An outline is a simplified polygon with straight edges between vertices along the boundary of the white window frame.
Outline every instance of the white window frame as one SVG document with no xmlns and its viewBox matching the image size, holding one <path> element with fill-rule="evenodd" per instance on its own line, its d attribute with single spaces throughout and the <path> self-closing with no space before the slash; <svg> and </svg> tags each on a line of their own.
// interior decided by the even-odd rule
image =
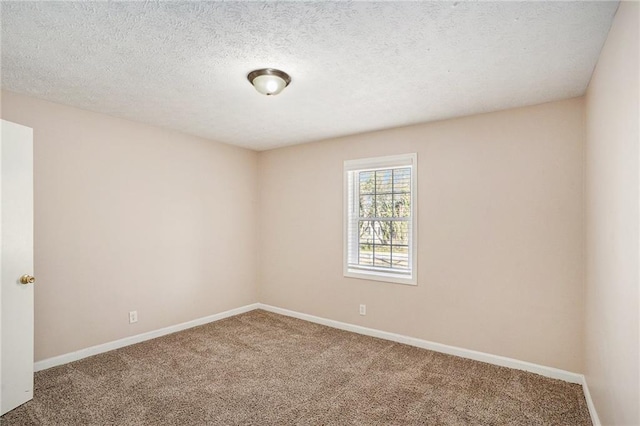
<svg viewBox="0 0 640 426">
<path fill-rule="evenodd" d="M 344 181 L 343 222 L 343 273 L 345 277 L 412 285 L 417 285 L 417 249 L 418 245 L 417 208 L 417 153 L 406 154 L 344 161 L 344 170 L 343 177 Z M 354 244 L 358 245 L 358 233 L 357 220 L 353 220 L 349 223 L 352 211 L 357 213 L 359 202 L 357 181 L 349 178 L 357 172 L 394 168 L 399 167 L 411 167 L 411 194 L 410 223 L 411 229 L 409 237 L 409 273 L 401 273 L 364 266 L 355 267 L 349 263 L 349 241 L 353 240 Z M 354 195 L 350 198 L 351 190 Z"/>
</svg>

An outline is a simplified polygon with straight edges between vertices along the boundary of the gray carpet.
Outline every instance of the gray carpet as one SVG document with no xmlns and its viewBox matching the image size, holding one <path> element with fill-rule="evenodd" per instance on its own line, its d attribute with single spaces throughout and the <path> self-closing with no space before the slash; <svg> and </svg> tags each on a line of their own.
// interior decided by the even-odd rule
<svg viewBox="0 0 640 426">
<path fill-rule="evenodd" d="M 2 417 L 2 425 L 470 425 L 591 425 L 581 386 L 515 370 L 491 365 L 338 330 L 259 310 L 36 373 L 34 399 Z"/>
</svg>

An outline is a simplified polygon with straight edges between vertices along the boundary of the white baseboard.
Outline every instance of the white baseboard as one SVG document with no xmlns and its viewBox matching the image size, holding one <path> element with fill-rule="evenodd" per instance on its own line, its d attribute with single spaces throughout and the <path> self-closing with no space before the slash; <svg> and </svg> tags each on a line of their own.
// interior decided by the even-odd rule
<svg viewBox="0 0 640 426">
<path fill-rule="evenodd" d="M 226 318 L 257 309 L 259 304 L 255 303 L 194 320 L 152 331 L 83 349 L 73 352 L 35 362 L 34 367 L 34 371 L 39 371 L 85 358 L 91 356 L 117 349 L 180 331 Z"/>
<path fill-rule="evenodd" d="M 219 320 L 254 310 L 259 309 L 343 330 L 443 353 L 496 365 L 535 373 L 543 376 L 568 382 L 582 385 L 589 412 L 594 426 L 601 426 L 595 407 L 590 395 L 584 375 L 515 359 L 462 348 L 443 344 L 337 321 L 298 312 L 261 303 L 255 303 L 202 318 L 125 338 L 36 362 L 34 366 L 36 372 L 116 349 Z"/>
<path fill-rule="evenodd" d="M 601 426 L 601 423 L 597 414 L 595 406 L 591 397 L 586 378 L 583 374 L 582 379 L 583 379 L 582 386 L 585 398 L 587 405 L 591 418 L 593 426 Z"/>
<path fill-rule="evenodd" d="M 269 305 L 258 303 L 259 309 L 296 318 L 347 331 L 392 341 L 438 352 L 475 360 L 510 368 L 527 371 L 551 378 L 577 384 L 583 384 L 583 375 L 555 368 L 540 365 L 505 357 L 481 352 L 438 343 L 397 334 L 346 323 L 297 312 Z"/>
<path fill-rule="evenodd" d="M 530 372 L 551 378 L 582 385 L 583 391 L 592 422 L 594 426 L 602 426 L 589 391 L 586 379 L 584 375 L 515 359 L 457 347 L 378 330 L 315 316 L 260 303 L 258 303 L 258 308 L 267 311 L 300 319 L 334 328 L 405 344 L 412 346 L 501 366 Z"/>
</svg>

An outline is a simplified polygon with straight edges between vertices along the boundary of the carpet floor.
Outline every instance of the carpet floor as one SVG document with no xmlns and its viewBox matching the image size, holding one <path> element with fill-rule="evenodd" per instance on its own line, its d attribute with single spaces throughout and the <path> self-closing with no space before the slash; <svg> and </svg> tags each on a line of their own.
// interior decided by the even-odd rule
<svg viewBox="0 0 640 426">
<path fill-rule="evenodd" d="M 339 330 L 259 310 L 258 310 L 35 373 L 35 399 L 1 417 L 2 425 L 343 425 L 591 425 L 581 386 L 547 378 L 534 374 L 452 356 Z"/>
</svg>

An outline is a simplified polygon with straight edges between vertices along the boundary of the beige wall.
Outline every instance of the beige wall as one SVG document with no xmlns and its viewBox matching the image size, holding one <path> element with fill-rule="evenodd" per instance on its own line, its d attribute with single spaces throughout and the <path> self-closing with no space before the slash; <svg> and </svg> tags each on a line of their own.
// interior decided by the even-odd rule
<svg viewBox="0 0 640 426">
<path fill-rule="evenodd" d="M 255 235 L 257 191 L 257 153 L 116 118 L 38 100 L 8 92 L 2 92 L 2 118 L 34 128 L 35 228 L 35 273 L 37 277 L 35 296 L 35 351 L 38 360 L 213 314 L 257 301 Z M 129 310 L 138 310 L 139 323 L 128 325 Z"/>
<path fill-rule="evenodd" d="M 639 47 L 640 8 L 638 3 L 623 2 L 618 11 L 594 73 L 586 97 L 586 210 L 587 214 L 586 227 L 587 266 L 586 281 L 586 346 L 585 371 L 589 387 L 602 423 L 608 425 L 640 425 L 639 318 L 639 212 L 639 122 L 640 118 L 639 97 Z"/>
<path fill-rule="evenodd" d="M 584 114 L 582 98 L 542 105 L 324 141 L 263 152 L 259 158 L 260 201 L 260 273 L 259 298 L 261 302 L 327 318 L 574 371 L 582 372 L 583 332 L 583 142 Z M 419 221 L 418 286 L 410 286 L 347 278 L 342 276 L 343 242 L 343 160 L 411 152 L 418 152 Z M 367 304 L 367 316 L 358 316 L 358 304 Z"/>
</svg>

